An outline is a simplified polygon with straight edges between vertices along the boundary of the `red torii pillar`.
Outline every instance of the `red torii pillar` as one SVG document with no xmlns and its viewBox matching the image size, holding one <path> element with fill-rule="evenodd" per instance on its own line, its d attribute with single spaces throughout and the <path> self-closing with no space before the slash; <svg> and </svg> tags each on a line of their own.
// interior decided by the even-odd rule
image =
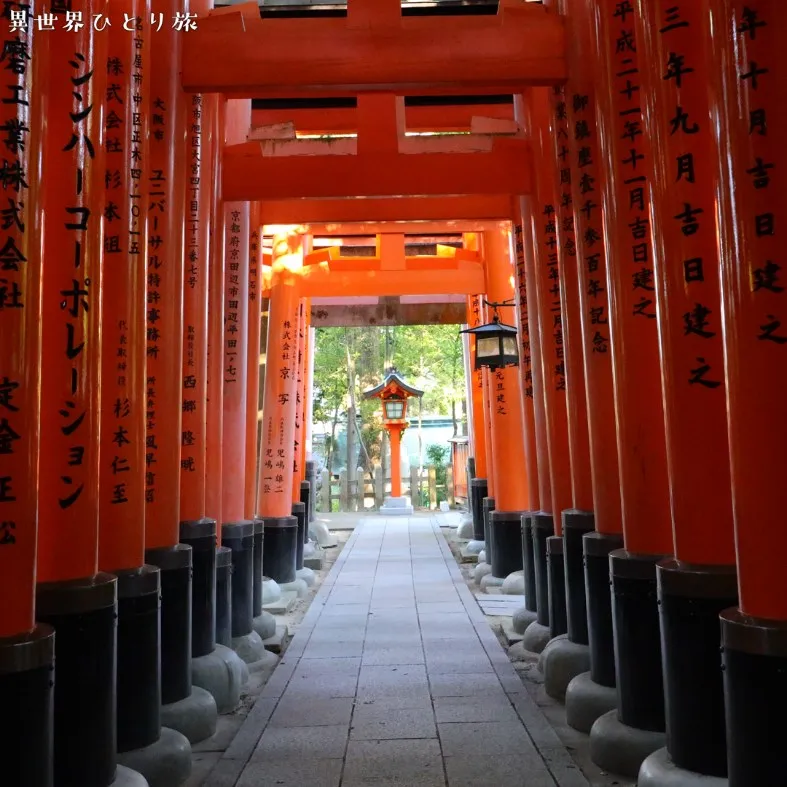
<svg viewBox="0 0 787 787">
<path fill-rule="evenodd" d="M 615 0 L 587 0 L 599 26 L 594 32 L 593 50 L 600 54 L 595 83 L 601 86 L 597 98 L 597 116 L 601 130 L 602 194 L 607 236 L 607 282 L 610 308 L 609 323 L 614 375 L 624 548 L 610 553 L 610 563 L 618 708 L 598 718 L 591 731 L 591 756 L 599 767 L 636 778 L 641 760 L 651 751 L 664 746 L 664 709 L 658 610 L 656 602 L 656 563 L 672 553 L 672 544 L 654 276 L 649 204 L 651 159 L 649 139 L 642 131 L 642 68 L 659 68 L 655 64 L 643 63 L 635 45 L 635 11 L 632 3 L 621 5 Z"/>
<path fill-rule="evenodd" d="M 541 348 L 537 319 L 533 315 L 537 314 L 535 293 L 528 289 L 527 270 L 533 266 L 533 242 L 531 234 L 522 230 L 521 214 L 514 225 L 514 250 L 516 254 L 516 304 L 517 326 L 519 330 L 519 369 L 522 380 L 522 425 L 525 436 L 525 464 L 528 493 L 530 497 L 530 511 L 522 515 L 522 566 L 525 583 L 525 606 L 514 613 L 513 626 L 516 633 L 523 634 L 527 628 L 538 616 L 536 577 L 533 548 L 533 513 L 539 509 L 541 496 L 539 481 L 537 421 L 539 414 L 543 421 L 543 398 L 538 395 L 541 390 Z"/>
<path fill-rule="evenodd" d="M 597 716 L 617 706 L 611 601 L 609 585 L 609 553 L 623 546 L 616 421 L 610 343 L 606 248 L 603 242 L 604 220 L 601 193 L 601 158 L 596 113 L 596 78 L 592 64 L 596 55 L 591 44 L 591 18 L 586 0 L 564 0 L 561 5 L 572 42 L 569 58 L 569 78 L 565 95 L 575 229 L 584 358 L 595 532 L 583 536 L 584 569 L 586 586 L 590 671 L 572 680 L 566 691 L 566 717 L 569 725 L 588 734 Z"/>
<path fill-rule="evenodd" d="M 294 461 L 294 435 L 296 400 L 297 327 L 300 302 L 300 273 L 303 263 L 305 237 L 301 227 L 280 227 L 273 233 L 272 276 L 270 295 L 263 404 L 263 425 L 260 455 L 257 506 L 258 516 L 263 519 L 265 530 L 263 564 L 265 575 L 280 583 L 294 582 L 298 531 L 297 519 L 292 516 L 292 480 Z"/>
<path fill-rule="evenodd" d="M 16 69 L 4 68 L 0 82 L 0 124 L 7 129 L 17 126 L 19 135 L 9 136 L 2 154 L 3 183 L 15 220 L 0 232 L 0 363 L 0 591 L 4 600 L 0 614 L 0 707 L 5 708 L 0 725 L 0 756 L 4 774 L 10 783 L 49 787 L 52 782 L 52 724 L 54 637 L 52 626 L 36 622 L 35 593 L 38 526 L 39 455 L 41 380 L 40 342 L 42 269 L 41 228 L 41 178 L 42 123 L 29 120 L 42 118 L 46 89 L 31 90 L 31 84 L 45 87 L 48 76 L 48 47 L 41 44 L 31 18 L 24 30 L 11 32 L 10 25 L 2 32 L 3 47 L 14 46 L 19 55 Z M 25 704 L 26 714 L 15 712 Z M 24 144 L 12 144 L 15 138 Z"/>
<path fill-rule="evenodd" d="M 47 118 L 42 154 L 41 182 L 48 185 L 40 194 L 42 219 L 37 241 L 47 261 L 42 290 L 40 430 L 47 449 L 41 456 L 38 486 L 39 541 L 36 610 L 38 619 L 51 624 L 56 631 L 57 677 L 54 699 L 54 784 L 110 784 L 116 776 L 115 693 L 117 577 L 98 572 L 101 331 L 102 214 L 104 207 L 105 150 L 101 107 L 106 95 L 107 34 L 96 33 L 89 23 L 77 30 L 56 29 L 44 32 L 46 52 L 34 92 L 42 91 L 39 116 L 27 118 L 31 128 Z M 82 2 L 72 5 L 88 19 L 107 10 L 104 2 Z M 34 290 L 19 295 L 12 288 L 10 298 L 21 300 L 33 311 Z"/>
<path fill-rule="evenodd" d="M 481 581 L 482 588 L 502 583 L 507 576 L 522 569 L 521 515 L 529 509 L 527 477 L 520 472 L 525 463 L 525 442 L 523 428 L 522 388 L 519 370 L 514 367 L 492 369 L 488 371 L 491 432 L 491 452 L 495 459 L 496 472 L 494 491 L 495 510 L 490 512 L 486 553 L 492 569 L 490 577 Z M 496 307 L 502 323 L 511 325 L 515 320 L 514 262 L 512 257 L 511 224 L 505 221 L 493 230 L 485 231 L 483 235 L 483 250 L 487 276 L 487 293 L 490 303 L 509 304 Z M 493 307 L 488 305 L 487 315 L 491 315 Z"/>
<path fill-rule="evenodd" d="M 729 786 L 777 784 L 784 780 L 784 751 L 785 719 L 780 713 L 787 700 L 787 598 L 784 560 L 787 549 L 784 512 L 787 508 L 786 466 L 784 448 L 787 437 L 784 396 L 787 371 L 787 271 L 784 260 L 784 227 L 787 220 L 787 196 L 785 192 L 787 113 L 783 90 L 787 79 L 787 50 L 783 39 L 787 23 L 787 5 L 777 0 L 703 0 L 702 6 L 710 13 L 714 31 L 726 31 L 708 39 L 711 88 L 711 127 L 719 130 L 720 208 L 722 321 L 732 482 L 731 486 L 738 576 L 739 605 L 721 613 L 721 635 Z"/>
<path fill-rule="evenodd" d="M 658 284 L 658 311 L 674 557 L 657 565 L 666 718 L 667 746 L 648 757 L 640 768 L 639 785 L 657 785 L 681 770 L 722 778 L 727 775 L 722 672 L 719 657 L 718 613 L 737 602 L 726 400 L 723 379 L 724 362 L 721 319 L 719 254 L 715 202 L 722 188 L 717 163 L 719 152 L 712 128 L 708 87 L 712 64 L 706 53 L 712 39 L 707 10 L 697 3 L 679 7 L 656 0 L 640 0 L 637 21 L 638 51 L 650 67 L 643 71 L 642 88 L 645 117 L 644 131 L 653 143 L 652 205 L 655 273 Z M 699 445 L 704 453 L 700 460 L 696 455 Z"/>
</svg>

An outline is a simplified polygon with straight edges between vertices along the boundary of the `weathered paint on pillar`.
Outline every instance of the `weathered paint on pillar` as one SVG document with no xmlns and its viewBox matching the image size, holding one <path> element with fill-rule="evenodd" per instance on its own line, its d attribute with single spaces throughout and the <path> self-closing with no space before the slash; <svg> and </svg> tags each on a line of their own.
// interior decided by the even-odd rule
<svg viewBox="0 0 787 787">
<path fill-rule="evenodd" d="M 596 87 L 595 70 L 589 66 L 597 61 L 597 54 L 591 47 L 591 25 L 587 0 L 565 0 L 566 23 L 573 43 L 569 53 L 571 79 L 566 86 L 566 104 L 569 126 L 569 148 L 572 168 L 571 181 L 577 243 L 577 259 L 584 356 L 595 529 L 600 533 L 619 534 L 622 530 L 622 522 L 614 395 L 609 320 L 609 300 L 607 282 L 607 256 L 604 241 L 601 160 L 596 113 Z"/>
<path fill-rule="evenodd" d="M 562 535 L 561 511 L 571 507 L 571 473 L 569 452 L 566 389 L 565 346 L 560 293 L 560 249 L 558 241 L 559 204 L 553 147 L 554 127 L 551 109 L 550 91 L 545 88 L 529 90 L 526 106 L 534 149 L 536 181 L 536 199 L 530 215 L 530 227 L 534 240 L 536 271 L 535 291 L 538 302 L 544 387 L 546 428 L 551 488 L 551 498 L 548 502 L 542 497 L 541 508 L 554 514 L 555 535 Z"/>
<path fill-rule="evenodd" d="M 184 336 L 182 377 L 181 493 L 180 516 L 182 521 L 196 521 L 206 516 L 206 422 L 209 271 L 210 245 L 210 226 L 215 214 L 211 213 L 212 203 L 212 174 L 216 143 L 213 115 L 216 106 L 214 97 L 197 94 L 187 97 L 187 147 L 189 163 L 186 185 L 186 225 L 184 291 Z"/>
<path fill-rule="evenodd" d="M 6 133 L 1 157 L 6 219 L 0 231 L 0 355 L 0 592 L 4 601 L 0 615 L 0 638 L 33 630 L 38 515 L 41 374 L 41 342 L 42 232 L 40 160 L 43 124 L 31 120 L 44 117 L 40 106 L 46 90 L 31 91 L 32 84 L 46 85 L 47 54 L 32 21 L 13 32 L 4 15 L 3 47 L 14 46 L 13 68 L 4 67 L 0 81 L 0 122 Z"/>
<path fill-rule="evenodd" d="M 671 554 L 672 548 L 656 307 L 649 205 L 650 145 L 642 129 L 639 65 L 637 53 L 628 47 L 634 39 L 634 9 L 629 3 L 622 7 L 614 0 L 596 0 L 598 26 L 594 31 L 594 50 L 599 53 L 597 116 L 600 125 L 602 162 L 605 174 L 602 198 L 607 242 L 607 280 L 610 308 L 609 320 L 614 378 L 623 527 L 626 550 L 633 553 L 652 555 Z"/>
<path fill-rule="evenodd" d="M 527 479 L 522 470 L 525 464 L 525 443 L 522 420 L 522 395 L 520 374 L 516 367 L 507 367 L 490 370 L 489 377 L 492 432 L 492 452 L 497 461 L 494 496 L 496 511 L 526 511 L 529 507 Z M 514 295 L 514 268 L 511 252 L 511 225 L 507 221 L 495 229 L 483 233 L 483 245 L 487 276 L 487 295 L 490 301 L 496 303 L 511 301 L 512 305 L 498 307 L 497 312 L 503 324 L 512 324 L 515 320 Z"/>
<path fill-rule="evenodd" d="M 522 405 L 523 433 L 525 441 L 525 464 L 531 510 L 537 510 L 540 505 L 538 475 L 533 374 L 534 358 L 538 356 L 537 342 L 531 341 L 529 320 L 526 273 L 526 246 L 521 224 L 518 219 L 513 227 L 516 262 L 515 266 L 516 322 L 518 328 L 520 344 L 519 349 L 520 358 L 519 363 L 522 392 Z"/>
<path fill-rule="evenodd" d="M 213 116 L 213 155 L 210 176 L 212 188 L 211 193 L 210 252 L 208 271 L 209 278 L 208 285 L 208 324 L 206 430 L 206 516 L 222 522 L 222 478 L 223 474 L 222 457 L 223 426 L 224 306 L 225 249 L 224 214 L 222 207 L 220 186 L 221 172 L 221 141 L 224 137 L 224 119 L 226 100 L 213 96 L 206 96 L 205 101 L 215 101 Z"/>
<path fill-rule="evenodd" d="M 148 233 L 147 228 L 148 202 L 145 175 L 149 170 L 148 136 L 151 35 L 149 25 L 130 32 L 119 24 L 100 34 L 108 38 L 105 143 L 107 173 L 112 173 L 105 182 L 104 217 L 104 266 L 102 284 L 102 332 L 100 483 L 99 490 L 100 512 L 99 567 L 110 572 L 137 568 L 144 563 L 145 536 L 146 378 L 147 333 L 146 328 L 146 288 L 148 275 L 147 268 Z M 144 18 L 149 14 L 146 0 L 122 0 L 116 8 L 117 14 Z"/>
<path fill-rule="evenodd" d="M 187 178 L 186 97 L 173 75 L 179 72 L 182 35 L 187 35 L 166 24 L 159 30 L 153 30 L 151 94 L 150 165 L 147 171 L 149 205 L 148 272 L 155 277 L 149 282 L 147 298 L 147 402 L 146 549 L 167 548 L 179 542 L 182 418 L 183 302 L 186 186 Z M 152 10 L 170 20 L 183 9 L 173 0 L 165 0 Z"/>
<path fill-rule="evenodd" d="M 554 119 L 554 150 L 557 172 L 557 201 L 555 218 L 558 238 L 563 348 L 565 370 L 569 460 L 573 509 L 593 511 L 593 503 L 589 446 L 589 437 L 581 306 L 579 299 L 580 282 L 578 269 L 569 138 L 569 128 L 565 88 L 561 87 L 553 89 L 552 100 Z"/>
<path fill-rule="evenodd" d="M 244 518 L 250 519 L 254 516 L 256 497 L 259 423 L 258 419 L 259 399 L 259 381 L 261 318 L 261 303 L 262 233 L 259 203 L 251 203 L 250 208 L 248 310 L 248 364 L 247 377 L 245 469 L 245 489 Z"/>
<path fill-rule="evenodd" d="M 651 140 L 653 177 L 651 181 L 654 252 L 668 463 L 675 557 L 688 563 L 730 565 L 735 563 L 721 314 L 719 257 L 715 201 L 721 186 L 716 162 L 719 154 L 714 138 L 707 87 L 710 75 L 704 47 L 711 36 L 708 15 L 699 3 L 677 6 L 657 0 L 640 0 L 637 30 L 638 53 L 651 67 L 643 71 L 644 130 Z"/>
<path fill-rule="evenodd" d="M 41 82 L 47 90 L 41 117 L 47 117 L 42 166 L 47 186 L 42 192 L 43 221 L 42 234 L 46 264 L 42 296 L 41 435 L 46 447 L 39 474 L 39 523 L 38 582 L 52 582 L 93 576 L 97 571 L 101 336 L 101 292 L 105 159 L 102 107 L 106 92 L 106 64 L 108 35 L 96 33 L 89 23 L 76 32 L 58 28 L 44 33 L 49 57 L 48 69 Z M 75 7 L 91 19 L 94 13 L 106 13 L 106 4 L 97 2 Z"/>
<path fill-rule="evenodd" d="M 307 460 L 313 459 L 313 399 L 316 332 L 314 326 L 310 325 L 307 347 L 306 370 L 307 368 L 306 387 L 306 395 L 304 407 L 304 414 L 305 436 L 304 442 L 305 446 L 305 456 Z M 316 493 L 315 489 L 312 494 Z"/>
<path fill-rule="evenodd" d="M 721 217 L 721 283 L 734 521 L 736 542 L 740 609 L 746 615 L 777 621 L 787 621 L 784 556 L 787 552 L 787 534 L 781 524 L 787 505 L 784 446 L 787 442 L 787 420 L 784 414 L 784 391 L 787 384 L 787 268 L 784 262 L 784 226 L 787 221 L 787 195 L 785 191 L 787 114 L 783 88 L 787 81 L 784 32 L 787 27 L 787 6 L 779 0 L 706 0 L 716 29 L 724 31 L 711 40 L 713 60 L 721 67 L 711 73 L 713 124 L 720 132 L 722 150 L 718 160 L 723 185 L 718 194 Z"/>
<path fill-rule="evenodd" d="M 294 459 L 294 432 L 296 397 L 296 380 L 293 350 L 297 337 L 296 331 L 299 303 L 299 277 L 303 262 L 304 237 L 300 228 L 278 228 L 273 238 L 272 265 L 272 278 L 269 311 L 263 410 L 263 422 L 257 502 L 258 515 L 266 517 L 289 517 L 292 509 L 291 478 Z"/>
<path fill-rule="evenodd" d="M 470 366 L 470 375 L 469 380 L 471 388 L 472 404 L 472 434 L 476 476 L 480 478 L 487 478 L 487 435 L 484 422 L 483 375 L 481 369 L 475 369 L 476 338 L 472 335 L 468 335 Z M 474 328 L 481 324 L 480 316 L 482 295 L 473 295 L 468 297 L 467 316 L 469 328 Z"/>
</svg>

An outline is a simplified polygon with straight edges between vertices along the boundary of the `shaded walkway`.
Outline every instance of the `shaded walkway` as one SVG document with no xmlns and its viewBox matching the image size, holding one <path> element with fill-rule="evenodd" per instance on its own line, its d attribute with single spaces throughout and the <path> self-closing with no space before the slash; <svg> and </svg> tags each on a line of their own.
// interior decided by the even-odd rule
<svg viewBox="0 0 787 787">
<path fill-rule="evenodd" d="M 525 689 L 466 585 L 434 518 L 420 517 L 393 519 L 370 517 L 362 519 L 320 590 L 287 651 L 238 734 L 206 783 L 210 787 L 302 787 L 356 787 L 371 785 L 472 787 L 503 784 L 533 787 L 578 787 L 588 784 Z"/>
</svg>

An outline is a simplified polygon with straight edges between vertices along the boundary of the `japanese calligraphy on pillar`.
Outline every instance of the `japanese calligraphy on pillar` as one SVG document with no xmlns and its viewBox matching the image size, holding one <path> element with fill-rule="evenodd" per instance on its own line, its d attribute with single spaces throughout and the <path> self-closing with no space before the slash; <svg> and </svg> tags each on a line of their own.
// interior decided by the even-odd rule
<svg viewBox="0 0 787 787">
<path fill-rule="evenodd" d="M 187 140 L 189 162 L 187 171 L 185 260 L 184 279 L 184 330 L 181 423 L 181 473 L 196 474 L 204 469 L 204 452 L 206 372 L 206 327 L 207 323 L 206 302 L 207 277 L 205 245 L 207 230 L 201 226 L 202 200 L 206 198 L 203 185 L 202 158 L 202 95 L 195 94 L 190 97 Z"/>
<path fill-rule="evenodd" d="M 111 450 L 102 453 L 102 500 L 107 499 L 113 505 L 127 504 L 135 491 L 137 474 L 145 472 L 136 457 L 144 455 L 144 431 L 137 429 L 137 413 L 142 426 L 143 389 L 145 368 L 144 331 L 137 305 L 141 308 L 145 294 L 144 282 L 146 258 L 146 202 L 143 192 L 143 169 L 146 164 L 146 135 L 143 126 L 147 52 L 142 28 L 131 19 L 117 35 L 112 31 L 106 67 L 107 79 L 105 125 L 106 170 L 104 212 L 105 320 L 104 336 L 106 360 L 102 365 L 102 394 L 105 405 L 102 411 L 102 428 L 111 434 Z"/>
<path fill-rule="evenodd" d="M 585 355 L 589 362 L 600 356 L 607 356 L 609 348 L 608 301 L 606 290 L 606 256 L 603 240 L 602 215 L 598 190 L 598 133 L 591 98 L 587 93 L 575 92 L 566 103 L 571 141 L 570 146 L 574 160 L 573 187 L 576 228 L 581 241 L 579 250 L 581 263 L 579 271 L 581 284 L 580 300 L 583 307 L 583 326 L 589 352 Z"/>
<path fill-rule="evenodd" d="M 227 249 L 227 264 L 225 296 L 226 300 L 225 322 L 224 385 L 237 383 L 239 379 L 238 374 L 241 310 L 240 304 L 241 292 L 240 272 L 241 264 L 241 244 L 245 243 L 241 223 L 242 218 L 240 210 L 232 210 L 229 214 Z M 245 361 L 245 351 L 241 357 Z"/>
<path fill-rule="evenodd" d="M 254 227 L 250 235 L 249 252 L 250 252 L 249 265 L 249 274 L 248 295 L 250 315 L 259 314 L 260 308 L 258 304 L 260 295 L 259 290 L 259 266 L 261 259 L 261 241 L 259 227 Z M 259 317 L 255 317 L 255 318 L 259 324 Z"/>
<path fill-rule="evenodd" d="M 649 212 L 648 179 L 642 116 L 642 99 L 635 33 L 635 10 L 630 0 L 615 2 L 609 29 L 616 31 L 614 38 L 612 94 L 617 98 L 613 103 L 615 114 L 613 131 L 620 142 L 614 147 L 618 158 L 617 167 L 624 177 L 623 184 L 626 188 L 627 199 L 618 205 L 619 220 L 626 222 L 629 231 L 628 258 L 630 263 L 633 315 L 646 320 L 656 321 L 655 292 Z"/>
<path fill-rule="evenodd" d="M 148 251 L 147 326 L 147 350 L 148 366 L 146 400 L 146 503 L 156 502 L 157 486 L 156 479 L 159 447 L 158 394 L 157 378 L 155 373 L 163 339 L 161 326 L 162 316 L 162 278 L 164 274 L 163 267 L 169 262 L 166 258 L 167 244 L 167 212 L 170 200 L 168 178 L 164 168 L 150 167 L 148 181 L 149 188 Z M 151 103 L 150 132 L 152 140 L 158 144 L 164 141 L 166 129 L 170 121 L 167 104 L 161 96 L 154 96 Z"/>
<path fill-rule="evenodd" d="M 531 344 L 529 329 L 526 277 L 524 239 L 522 224 L 514 223 L 514 231 L 515 253 L 516 254 L 515 265 L 517 281 L 516 296 L 518 305 L 520 345 L 520 364 L 522 368 L 523 392 L 528 399 L 533 399 L 533 382 Z"/>
<path fill-rule="evenodd" d="M 37 332 L 40 316 L 37 304 L 40 285 L 40 260 L 31 258 L 31 240 L 30 147 L 30 74 L 32 55 L 32 20 L 28 14 L 29 5 L 7 2 L 0 17 L 3 26 L 2 75 L 0 86 L 0 179 L 4 191 L 0 209 L 0 337 L 0 439 L 0 548 L 23 544 L 22 550 L 13 548 L 0 562 L 0 572 L 11 578 L 14 560 L 22 559 L 31 584 L 34 571 L 37 477 L 35 455 L 38 449 L 38 395 L 39 385 Z M 0 630 L 0 637 L 31 627 L 32 610 L 26 609 L 25 616 L 16 621 L 9 607 L 8 631 Z M 15 593 L 28 593 L 30 589 L 14 586 Z"/>
<path fill-rule="evenodd" d="M 542 330 L 551 329 L 555 350 L 554 360 L 548 365 L 551 369 L 555 390 L 560 391 L 565 391 L 565 369 L 560 291 L 560 276 L 557 227 L 560 217 L 553 204 L 549 203 L 543 206 L 541 218 L 543 226 L 543 242 L 547 252 L 543 257 L 546 261 L 548 286 L 545 292 L 545 301 L 541 308 L 552 315 L 551 326 L 548 319 L 542 319 Z"/>
<path fill-rule="evenodd" d="M 568 115 L 564 87 L 556 87 L 553 92 L 555 143 L 558 171 L 558 198 L 559 202 L 557 224 L 560 241 L 560 251 L 563 256 L 563 265 L 574 265 L 576 257 L 575 223 L 572 193 L 572 178 L 569 143 Z M 579 155 L 592 161 L 590 149 L 582 147 Z"/>
<path fill-rule="evenodd" d="M 303 353 L 305 345 L 306 327 L 305 308 L 303 299 L 299 303 L 298 316 L 297 343 L 297 351 L 295 355 L 295 373 L 296 377 L 295 394 L 295 427 L 293 448 L 294 452 L 293 471 L 294 479 L 298 480 L 300 472 L 299 462 L 301 455 L 301 445 L 303 437 L 303 399 L 302 395 L 303 377 Z"/>
<path fill-rule="evenodd" d="M 783 171 L 787 164 L 784 136 L 784 79 L 773 60 L 779 57 L 774 50 L 774 39 L 768 42 L 764 33 L 784 32 L 772 18 L 776 13 L 775 4 L 764 2 L 734 2 L 737 23 L 737 75 L 747 111 L 744 128 L 741 132 L 748 141 L 749 159 L 743 172 L 739 171 L 736 186 L 740 191 L 738 202 L 748 254 L 752 300 L 759 313 L 754 334 L 763 347 L 775 348 L 787 346 L 787 328 L 784 291 L 786 286 L 784 239 L 779 240 L 779 233 L 787 221 L 785 207 Z M 784 352 L 773 356 L 776 363 L 785 363 Z"/>
<path fill-rule="evenodd" d="M 481 324 L 482 296 L 475 294 L 470 297 L 470 302 L 469 327 L 476 327 Z M 478 386 L 479 390 L 483 387 L 483 376 L 481 368 L 476 368 L 474 363 L 472 373 L 474 380 L 474 385 Z M 471 336 L 471 357 L 475 358 L 476 341 L 475 337 Z"/>
</svg>

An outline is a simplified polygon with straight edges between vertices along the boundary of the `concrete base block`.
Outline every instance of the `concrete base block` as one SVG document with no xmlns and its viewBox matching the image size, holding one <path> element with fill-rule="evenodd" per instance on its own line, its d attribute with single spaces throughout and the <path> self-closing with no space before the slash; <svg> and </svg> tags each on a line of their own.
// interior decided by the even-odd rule
<svg viewBox="0 0 787 787">
<path fill-rule="evenodd" d="M 729 783 L 727 778 L 716 777 L 701 774 L 680 768 L 674 764 L 665 747 L 654 752 L 645 759 L 640 768 L 637 783 L 638 787 L 728 787 Z"/>
<path fill-rule="evenodd" d="M 537 662 L 539 658 L 539 654 L 526 649 L 522 640 L 514 643 L 508 650 L 508 656 L 511 661 L 516 662 L 524 662 L 533 663 Z"/>
<path fill-rule="evenodd" d="M 315 540 L 320 547 L 325 548 L 337 546 L 338 542 L 335 536 L 331 534 L 325 522 L 317 520 L 309 524 L 309 537 Z"/>
<path fill-rule="evenodd" d="M 319 571 L 323 569 L 324 561 L 324 551 L 320 546 L 315 546 L 308 557 L 304 551 L 304 567 L 315 571 Z"/>
<path fill-rule="evenodd" d="M 457 539 L 471 540 L 473 538 L 474 530 L 472 516 L 464 514 L 457 529 Z"/>
<path fill-rule="evenodd" d="M 529 610 L 524 605 L 516 609 L 512 617 L 512 625 L 513 631 L 519 635 L 523 635 L 528 626 L 535 621 L 537 617 L 537 612 Z"/>
<path fill-rule="evenodd" d="M 513 644 L 522 640 L 522 634 L 515 631 L 512 624 L 512 619 L 506 617 L 502 619 L 501 632 L 508 646 Z"/>
<path fill-rule="evenodd" d="M 198 686 L 193 686 L 190 696 L 177 702 L 161 705 L 161 722 L 163 727 L 186 737 L 190 743 L 195 744 L 212 737 L 215 733 L 218 719 L 217 703 L 210 692 Z M 153 786 L 152 780 L 145 772 L 141 771 L 149 780 Z"/>
<path fill-rule="evenodd" d="M 303 549 L 303 553 L 304 559 L 306 559 L 314 556 L 316 548 L 316 543 L 312 540 L 308 540 L 304 545 Z"/>
<path fill-rule="evenodd" d="M 550 627 L 539 624 L 535 619 L 527 628 L 524 633 L 522 642 L 525 649 L 540 654 L 544 649 L 551 638 Z"/>
<path fill-rule="evenodd" d="M 274 634 L 276 629 L 276 620 L 273 614 L 266 610 L 263 610 L 259 616 L 253 619 L 252 624 L 253 629 L 263 641 Z"/>
<path fill-rule="evenodd" d="M 611 773 L 636 779 L 643 761 L 652 753 L 666 745 L 666 734 L 662 732 L 654 732 L 630 727 L 619 721 L 617 710 L 613 710 L 599 717 L 593 725 L 590 734 L 590 758 L 597 766 Z"/>
<path fill-rule="evenodd" d="M 150 787 L 148 782 L 143 775 L 129 768 L 118 764 L 115 777 L 110 787 Z"/>
<path fill-rule="evenodd" d="M 567 687 L 565 696 L 566 719 L 569 726 L 578 731 L 589 734 L 596 720 L 601 716 L 617 708 L 617 688 L 604 686 L 593 681 L 589 671 L 578 675 L 571 680 Z"/>
<path fill-rule="evenodd" d="M 484 549 L 485 545 L 484 541 L 470 540 L 465 547 L 468 553 L 474 555 L 478 556 Z"/>
<path fill-rule="evenodd" d="M 182 733 L 162 726 L 160 739 L 149 746 L 117 755 L 118 763 L 139 773 L 146 779 L 149 787 L 177 787 L 185 782 L 191 774 L 192 764 L 191 759 L 192 755 L 190 743 Z M 116 776 L 114 786 L 119 784 Z"/>
<path fill-rule="evenodd" d="M 289 613 L 298 598 L 298 595 L 296 591 L 289 591 L 282 594 L 279 600 L 269 603 L 263 603 L 263 611 L 266 611 L 274 615 L 281 615 Z"/>
<path fill-rule="evenodd" d="M 282 591 L 283 596 L 287 593 L 294 592 L 297 598 L 302 598 L 306 596 L 308 592 L 308 587 L 306 583 L 303 579 L 297 578 L 294 581 L 286 583 L 280 583 L 280 587 Z"/>
<path fill-rule="evenodd" d="M 486 551 L 484 547 L 478 554 L 478 562 L 481 563 L 486 563 Z"/>
<path fill-rule="evenodd" d="M 192 685 L 210 693 L 213 697 L 219 714 L 228 713 L 232 711 L 238 706 L 242 688 L 248 680 L 249 675 L 247 666 L 234 650 L 218 644 L 213 652 L 204 656 L 192 659 Z"/>
<path fill-rule="evenodd" d="M 480 587 L 483 592 L 497 594 L 505 581 L 505 578 L 500 577 L 496 577 L 490 572 L 483 577 L 479 583 Z"/>
<path fill-rule="evenodd" d="M 570 641 L 567 635 L 562 635 L 551 640 L 542 652 L 539 662 L 539 668 L 544 676 L 544 685 L 546 693 L 551 697 L 560 701 L 564 701 L 567 688 L 572 679 L 582 673 L 587 672 L 590 668 L 590 650 L 588 646 Z"/>
<path fill-rule="evenodd" d="M 505 579 L 500 592 L 507 595 L 524 595 L 525 591 L 524 576 L 524 572 L 521 570 L 510 573 Z"/>
<path fill-rule="evenodd" d="M 279 654 L 284 650 L 284 646 L 290 636 L 286 625 L 277 625 L 274 634 L 263 641 L 265 648 L 272 653 Z"/>
<path fill-rule="evenodd" d="M 233 648 L 246 664 L 250 673 L 269 670 L 273 670 L 279 661 L 278 657 L 274 654 L 268 651 L 259 635 L 254 630 L 250 633 L 239 637 L 233 638 Z"/>
<path fill-rule="evenodd" d="M 262 586 L 262 604 L 265 605 L 275 602 L 281 599 L 282 593 L 280 586 L 275 580 L 267 577 L 263 577 Z"/>
<path fill-rule="evenodd" d="M 313 587 L 316 581 L 316 577 L 313 570 L 310 568 L 303 566 L 305 567 L 296 571 L 296 575 L 297 579 L 301 580 L 305 583 L 307 587 Z"/>
<path fill-rule="evenodd" d="M 467 546 L 465 546 L 460 548 L 459 552 L 462 563 L 477 563 L 477 554 L 473 553 L 468 550 Z"/>
<path fill-rule="evenodd" d="M 476 584 L 480 585 L 484 577 L 491 574 L 491 565 L 487 563 L 483 562 L 479 559 L 478 563 L 473 571 L 473 579 Z"/>
</svg>

